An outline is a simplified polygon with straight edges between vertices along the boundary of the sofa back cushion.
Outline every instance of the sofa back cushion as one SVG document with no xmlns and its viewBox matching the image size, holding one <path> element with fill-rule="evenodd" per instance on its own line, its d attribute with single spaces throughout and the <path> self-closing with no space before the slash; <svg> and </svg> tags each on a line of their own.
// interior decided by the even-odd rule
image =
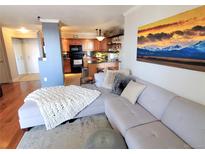
<svg viewBox="0 0 205 154">
<path fill-rule="evenodd" d="M 194 148 L 205 148 L 205 106 L 197 103 L 195 103 L 181 97 L 176 97 L 176 98 L 172 100 L 169 104 L 162 117 L 162 122 L 169 128 L 173 131 L 186 142 L 191 146 Z"/>
<path fill-rule="evenodd" d="M 176 95 L 168 91 L 153 84 L 143 81 L 139 79 L 136 79 L 136 83 L 137 82 L 144 84 L 146 87 L 138 99 L 138 103 L 140 104 L 146 109 L 154 115 L 157 119 L 161 119 L 161 117 L 165 110 L 168 104 Z"/>
<path fill-rule="evenodd" d="M 135 82 L 131 80 L 121 94 L 121 96 L 128 99 L 130 103 L 135 104 L 138 98 L 142 92 L 145 88 L 146 86 L 143 84 L 141 84 L 137 82 Z"/>
<path fill-rule="evenodd" d="M 112 86 L 116 75 L 119 73 L 123 74 L 127 76 L 130 75 L 130 70 L 128 69 L 122 69 L 118 70 L 106 70 L 105 73 L 104 81 L 103 82 L 102 87 L 108 89 L 112 89 Z"/>
<path fill-rule="evenodd" d="M 94 74 L 95 84 L 97 87 L 102 87 L 104 81 L 105 75 L 105 73 L 103 72 L 98 72 L 100 73 L 96 73 Z"/>
<path fill-rule="evenodd" d="M 115 94 L 120 95 L 125 88 L 131 80 L 134 80 L 132 77 L 124 75 L 124 74 L 119 73 L 117 74 L 116 75 L 112 86 L 112 90 L 111 92 Z"/>
</svg>

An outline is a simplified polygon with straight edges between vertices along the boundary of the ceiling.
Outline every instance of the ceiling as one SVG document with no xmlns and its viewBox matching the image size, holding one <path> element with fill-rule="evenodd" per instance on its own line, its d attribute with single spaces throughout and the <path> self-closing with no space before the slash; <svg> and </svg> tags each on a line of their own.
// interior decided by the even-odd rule
<svg viewBox="0 0 205 154">
<path fill-rule="evenodd" d="M 83 5 L 85 6 L 79 5 L 72 5 L 44 6 L 37 5 L 31 6 L 24 6 L 26 5 L 19 6 L 0 6 L 0 24 L 5 27 L 16 28 L 25 27 L 32 30 L 39 29 L 41 28 L 40 24 L 37 19 L 37 15 L 44 19 L 59 19 L 63 24 L 62 30 L 68 32 L 95 32 L 95 28 L 100 28 L 104 30 L 116 26 L 123 26 L 123 13 L 127 11 L 134 6 L 128 5 L 100 5 L 102 6 L 96 5 Z"/>
</svg>

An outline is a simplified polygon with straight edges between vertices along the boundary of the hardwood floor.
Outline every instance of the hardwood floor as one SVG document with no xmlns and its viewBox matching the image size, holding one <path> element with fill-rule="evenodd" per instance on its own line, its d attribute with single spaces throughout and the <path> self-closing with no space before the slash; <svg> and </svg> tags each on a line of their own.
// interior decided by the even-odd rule
<svg viewBox="0 0 205 154">
<path fill-rule="evenodd" d="M 18 121 L 18 111 L 19 107 L 23 104 L 23 101 L 26 95 L 31 92 L 39 88 L 40 86 L 40 82 L 38 81 L 29 81 L 27 82 L 21 82 L 8 84 L 4 84 L 2 85 L 4 96 L 0 98 L 0 148 L 16 148 L 16 147 L 22 136 L 24 132 L 24 131 L 20 129 Z"/>
<path fill-rule="evenodd" d="M 4 84 L 2 85 L 4 96 L 0 98 L 0 148 L 15 148 L 18 144 L 24 133 L 24 131 L 20 129 L 19 123 L 18 120 L 18 110 L 23 103 L 25 96 L 31 92 L 39 88 L 40 88 L 40 81 L 29 81 L 25 82 L 19 82 L 8 84 Z M 71 74 L 65 76 L 65 85 L 73 84 L 78 85 L 80 84 L 80 74 Z"/>
<path fill-rule="evenodd" d="M 64 83 L 66 85 L 70 85 L 71 84 L 76 85 L 80 85 L 80 81 L 81 73 L 71 74 L 72 73 L 68 74 L 65 74 L 64 77 L 65 78 Z"/>
</svg>

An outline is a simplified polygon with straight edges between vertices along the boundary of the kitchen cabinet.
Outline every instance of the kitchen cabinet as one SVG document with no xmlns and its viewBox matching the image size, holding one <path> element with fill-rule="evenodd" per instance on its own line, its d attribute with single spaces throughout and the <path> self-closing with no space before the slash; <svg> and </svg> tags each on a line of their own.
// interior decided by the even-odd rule
<svg viewBox="0 0 205 154">
<path fill-rule="evenodd" d="M 86 39 L 82 41 L 82 43 L 83 51 L 94 51 L 94 40 L 92 39 Z"/>
<path fill-rule="evenodd" d="M 70 73 L 71 71 L 71 67 L 70 60 L 71 59 L 68 58 L 64 59 L 64 73 Z"/>
<path fill-rule="evenodd" d="M 100 40 L 99 42 L 96 38 L 94 41 L 94 51 L 99 51 L 100 49 Z"/>
<path fill-rule="evenodd" d="M 94 51 L 108 51 L 107 39 L 102 40 L 104 41 L 98 41 L 96 38 L 94 41 Z"/>
<path fill-rule="evenodd" d="M 69 39 L 69 45 L 82 45 L 82 39 Z"/>
<path fill-rule="evenodd" d="M 80 39 L 70 39 L 62 38 L 61 40 L 62 52 L 68 52 L 70 50 L 69 46 L 72 45 L 82 45 L 82 40 Z"/>
<path fill-rule="evenodd" d="M 108 51 L 108 47 L 107 42 L 108 44 L 107 39 L 105 39 L 99 43 L 101 44 L 100 47 L 101 47 L 100 50 L 103 51 Z"/>
<path fill-rule="evenodd" d="M 69 51 L 69 46 L 72 45 L 82 45 L 83 51 L 108 51 L 108 47 L 107 43 L 108 43 L 107 39 L 102 40 L 104 41 L 99 41 L 96 39 L 70 39 L 62 38 L 61 42 L 62 48 L 62 52 L 65 52 Z"/>
<path fill-rule="evenodd" d="M 63 39 L 61 40 L 62 52 L 66 52 L 69 51 L 69 40 L 67 39 Z"/>
<path fill-rule="evenodd" d="M 97 73 L 97 64 L 88 64 L 88 73 L 89 77 L 94 77 L 94 74 Z"/>
</svg>

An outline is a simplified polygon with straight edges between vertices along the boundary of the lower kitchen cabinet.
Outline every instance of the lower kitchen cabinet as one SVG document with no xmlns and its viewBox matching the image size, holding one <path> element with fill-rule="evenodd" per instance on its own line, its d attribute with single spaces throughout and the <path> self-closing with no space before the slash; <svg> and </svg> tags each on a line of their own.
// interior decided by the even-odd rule
<svg viewBox="0 0 205 154">
<path fill-rule="evenodd" d="M 71 73 L 71 68 L 70 59 L 64 59 L 64 73 Z"/>
</svg>

